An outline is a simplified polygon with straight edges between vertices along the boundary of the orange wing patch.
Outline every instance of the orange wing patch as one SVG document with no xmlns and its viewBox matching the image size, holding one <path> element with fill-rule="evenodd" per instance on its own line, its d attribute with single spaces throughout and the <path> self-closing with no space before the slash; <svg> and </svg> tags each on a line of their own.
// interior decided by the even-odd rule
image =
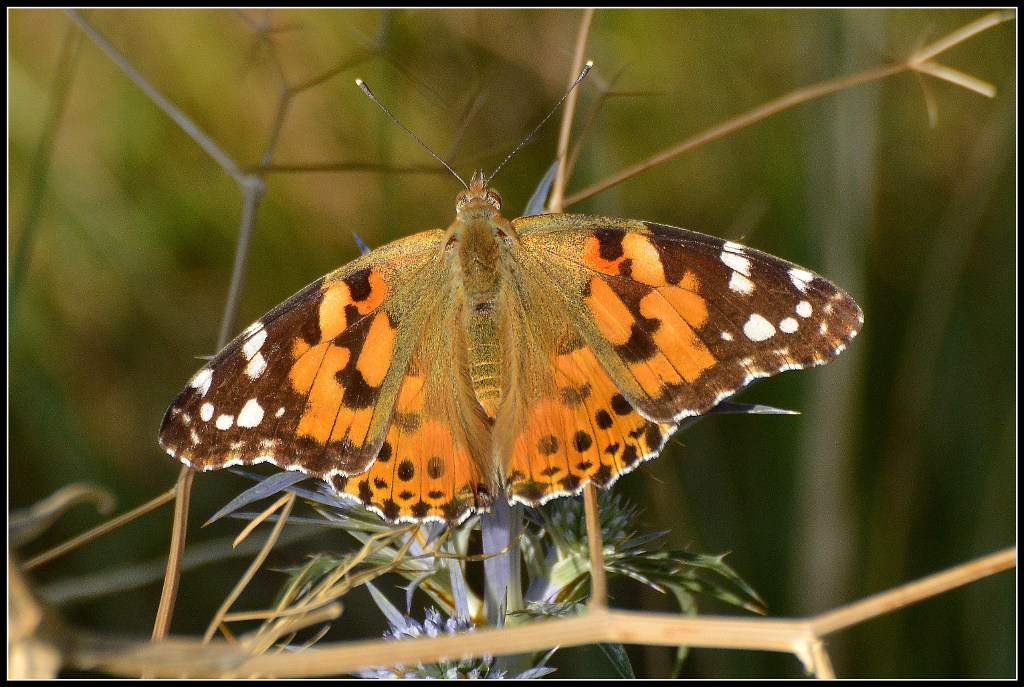
<svg viewBox="0 0 1024 687">
<path fill-rule="evenodd" d="M 345 492 L 372 507 L 391 521 L 435 519 L 451 521 L 459 521 L 487 495 L 477 493 L 486 480 L 477 468 L 465 442 L 458 442 L 447 414 L 431 413 L 425 406 L 424 385 L 427 379 L 414 362 L 404 377 L 392 421 L 376 461 L 366 473 L 351 478 L 335 477 L 332 481 L 338 491 Z"/>
<path fill-rule="evenodd" d="M 615 353 L 624 361 L 643 393 L 657 404 L 666 394 L 666 390 L 681 384 L 691 384 L 716 363 L 715 357 L 696 333 L 708 322 L 707 302 L 697 294 L 700 278 L 688 270 L 677 285 L 667 282 L 662 261 L 654 244 L 645 236 L 635 233 L 603 233 L 587 238 L 583 255 L 583 263 L 600 274 L 588 280 L 584 299 L 599 330 L 614 346 Z"/>
<path fill-rule="evenodd" d="M 595 277 L 588 282 L 588 293 L 584 299 L 599 330 L 614 347 L 615 352 L 627 365 L 628 370 L 648 397 L 658 401 L 670 385 L 695 382 L 703 372 L 715 364 L 715 357 L 696 333 L 707 320 L 706 304 L 695 294 L 682 287 L 662 284 L 655 288 L 641 283 Z"/>
<path fill-rule="evenodd" d="M 651 422 L 643 418 L 621 394 L 591 348 L 567 325 L 549 361 L 557 393 L 530 405 L 524 426 L 514 440 L 506 477 L 511 497 L 526 504 L 539 504 L 558 496 L 577 493 L 589 481 L 606 488 L 642 461 L 656 456 L 673 429 L 673 425 Z"/>
</svg>

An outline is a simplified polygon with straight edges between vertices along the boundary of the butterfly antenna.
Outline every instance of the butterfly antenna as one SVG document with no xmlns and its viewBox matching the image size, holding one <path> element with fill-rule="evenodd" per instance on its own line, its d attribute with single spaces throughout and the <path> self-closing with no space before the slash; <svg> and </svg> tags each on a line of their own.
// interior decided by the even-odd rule
<svg viewBox="0 0 1024 687">
<path fill-rule="evenodd" d="M 572 91 L 586 76 L 593 66 L 593 61 L 588 61 L 584 66 L 581 72 L 572 85 L 568 88 L 563 96 L 547 115 L 519 144 L 502 162 L 488 178 L 488 183 L 507 162 L 512 157 L 527 143 L 532 139 L 539 130 L 547 121 L 559 108 Z"/>
<path fill-rule="evenodd" d="M 440 157 L 412 132 L 397 119 L 372 93 L 366 84 L 362 80 L 357 78 L 355 81 L 357 85 L 370 99 L 380 107 L 389 118 L 408 134 L 449 171 L 468 189 L 468 184 L 457 174 L 453 168 Z"/>
</svg>

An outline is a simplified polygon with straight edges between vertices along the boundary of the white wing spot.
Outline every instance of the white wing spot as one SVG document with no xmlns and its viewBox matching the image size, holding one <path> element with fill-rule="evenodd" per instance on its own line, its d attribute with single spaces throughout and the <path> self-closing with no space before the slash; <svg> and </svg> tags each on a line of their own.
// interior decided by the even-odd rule
<svg viewBox="0 0 1024 687">
<path fill-rule="evenodd" d="M 263 327 L 262 321 L 258 320 L 247 327 L 242 333 L 242 335 L 247 337 L 250 336 Z"/>
<path fill-rule="evenodd" d="M 760 315 L 755 313 L 747 321 L 743 326 L 743 331 L 747 338 L 756 342 L 764 341 L 772 337 L 776 332 L 775 327 L 766 319 Z"/>
<path fill-rule="evenodd" d="M 223 430 L 227 430 L 233 425 L 234 421 L 234 416 L 225 414 L 221 414 L 216 420 L 215 425 L 218 429 Z"/>
<path fill-rule="evenodd" d="M 805 300 L 801 300 L 803 301 L 798 302 L 795 308 L 796 314 L 802 318 L 810 317 L 813 312 L 813 308 L 809 302 Z"/>
<path fill-rule="evenodd" d="M 190 430 L 190 436 L 192 444 L 196 445 L 200 443 L 200 438 L 197 432 L 196 432 L 194 428 Z"/>
<path fill-rule="evenodd" d="M 779 329 L 783 332 L 789 334 L 796 332 L 799 326 L 798 321 L 792 317 L 785 317 L 779 324 Z"/>
<path fill-rule="evenodd" d="M 729 288 L 733 291 L 746 295 L 750 295 L 754 290 L 754 283 L 749 279 L 737 271 L 733 271 L 729 283 Z"/>
<path fill-rule="evenodd" d="M 828 334 L 828 327 L 827 322 L 823 321 L 822 321 L 819 328 L 820 334 L 824 336 Z"/>
<path fill-rule="evenodd" d="M 200 417 L 204 422 L 208 422 L 212 418 L 214 411 L 214 407 L 211 403 L 207 402 L 202 405 L 200 409 Z"/>
<path fill-rule="evenodd" d="M 749 259 L 741 254 L 743 247 L 738 245 L 727 242 L 720 256 L 721 262 L 730 268 L 748 277 L 750 276 L 750 268 L 751 264 Z"/>
<path fill-rule="evenodd" d="M 790 279 L 794 286 L 802 293 L 806 291 L 810 282 L 814 279 L 814 275 L 809 271 L 799 268 L 794 267 L 789 270 Z"/>
<path fill-rule="evenodd" d="M 722 340 L 727 341 L 733 341 L 733 336 L 730 332 L 724 331 L 720 335 Z"/>
<path fill-rule="evenodd" d="M 259 404 L 256 399 L 249 399 L 238 414 L 237 423 L 238 427 L 243 427 L 250 428 L 259 425 L 263 418 L 264 414 L 264 410 Z"/>
<path fill-rule="evenodd" d="M 201 397 L 205 397 L 210 388 L 212 381 L 213 373 L 211 369 L 207 367 L 205 367 L 196 373 L 189 383 L 189 386 L 193 388 L 199 389 Z"/>
<path fill-rule="evenodd" d="M 278 407 L 280 408 L 276 411 L 275 416 L 276 418 L 280 418 L 285 412 L 285 408 L 283 407 Z"/>
<path fill-rule="evenodd" d="M 267 331 L 261 327 L 253 336 L 246 341 L 242 348 L 242 353 L 247 360 L 251 360 L 259 351 L 267 337 Z"/>
<path fill-rule="evenodd" d="M 266 362 L 261 353 L 257 352 L 245 368 L 245 373 L 250 379 L 255 380 L 264 372 L 267 366 Z"/>
</svg>

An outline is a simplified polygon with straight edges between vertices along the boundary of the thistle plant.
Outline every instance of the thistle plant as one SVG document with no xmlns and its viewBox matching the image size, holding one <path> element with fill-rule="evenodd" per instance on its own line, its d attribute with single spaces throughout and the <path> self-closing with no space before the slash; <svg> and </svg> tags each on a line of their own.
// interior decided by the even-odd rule
<svg viewBox="0 0 1024 687">
<path fill-rule="evenodd" d="M 303 623 L 296 618 L 296 608 L 311 612 L 337 601 L 356 587 L 365 585 L 389 626 L 383 637 L 392 641 L 473 631 L 479 627 L 524 623 L 541 616 L 563 616 L 582 612 L 591 578 L 584 510 L 580 499 L 562 498 L 524 513 L 521 506 L 498 507 L 495 512 L 476 514 L 460 525 L 388 525 L 377 516 L 335 495 L 324 485 L 311 489 L 297 483 L 306 477 L 297 473 L 283 473 L 261 480 L 215 516 L 256 517 L 237 510 L 255 500 L 291 490 L 313 507 L 312 521 L 347 531 L 359 544 L 351 552 L 314 554 L 304 565 L 290 569 L 274 606 L 278 613 L 263 625 L 264 645 L 294 640 L 294 630 Z M 695 614 L 699 597 L 713 597 L 752 612 L 761 611 L 761 600 L 720 557 L 664 547 L 665 532 L 648 532 L 641 526 L 638 509 L 623 498 L 602 491 L 599 501 L 605 571 L 612 579 L 625 577 L 674 597 L 682 613 Z M 427 665 L 389 665 L 361 670 L 361 677 L 427 677 L 522 678 L 540 677 L 554 670 L 546 663 L 552 652 L 545 655 L 488 657 L 442 661 Z M 405 609 L 403 613 L 378 587 L 385 572 L 405 580 Z M 466 581 L 472 566 L 484 566 L 484 585 L 480 592 Z M 284 616 L 289 617 L 287 629 L 280 624 Z M 425 604 L 415 591 L 427 596 Z"/>
</svg>

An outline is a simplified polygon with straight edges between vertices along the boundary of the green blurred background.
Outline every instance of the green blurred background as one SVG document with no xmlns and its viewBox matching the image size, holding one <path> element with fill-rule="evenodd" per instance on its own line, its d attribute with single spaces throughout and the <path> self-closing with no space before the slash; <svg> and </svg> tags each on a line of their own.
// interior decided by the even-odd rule
<svg viewBox="0 0 1024 687">
<path fill-rule="evenodd" d="M 1015 24 L 1007 22 L 938 58 L 999 88 L 993 101 L 940 81 L 904 74 L 801 105 L 645 172 L 570 209 L 677 225 L 746 243 L 819 271 L 848 290 L 866 312 L 863 332 L 833 365 L 760 382 L 740 399 L 801 410 L 800 417 L 714 416 L 679 434 L 662 456 L 615 487 L 643 505 L 651 529 L 668 529 L 671 544 L 710 553 L 731 552 L 728 560 L 780 617 L 817 613 L 1016 542 Z M 171 487 L 179 468 L 155 443 L 162 412 L 207 354 L 214 354 L 243 206 L 238 188 L 216 163 L 58 10 L 14 10 L 9 13 L 10 508 L 25 507 L 68 483 L 90 481 L 115 493 L 122 512 Z M 335 168 L 269 174 L 250 255 L 238 330 L 308 283 L 358 255 L 353 231 L 372 246 L 451 222 L 459 184 L 445 173 L 400 171 L 437 165 L 357 90 L 352 79 L 363 77 L 400 120 L 467 176 L 480 166 L 490 172 L 563 95 L 581 10 L 227 12 L 102 10 L 84 13 L 136 68 L 241 165 L 255 166 L 264 154 L 281 100 L 279 74 L 292 86 L 315 82 L 290 97 L 271 162 Z M 577 122 L 592 117 L 569 193 L 792 89 L 896 59 L 984 14 L 975 10 L 727 11 L 597 11 L 586 53 L 597 65 L 582 87 Z M 1016 619 L 1015 574 L 1006 572 L 831 637 L 828 646 L 840 677 L 1007 677 L 1015 675 Z M 68 620 L 85 627 L 149 635 L 160 583 L 135 583 L 160 570 L 168 545 L 169 507 L 30 574 Z M 220 562 L 185 573 L 173 632 L 198 632 L 237 577 L 241 561 Z M 495 178 L 509 216 L 517 216 L 553 157 L 558 125 L 554 119 Z M 799 663 L 787 654 L 694 650 L 683 673 L 695 677 L 799 676 Z M 222 554 L 238 524 L 197 527 L 245 483 L 229 473 L 197 479 L 190 543 L 208 540 Z M 103 520 L 82 505 L 19 554 L 26 557 Z M 668 649 L 630 648 L 638 676 L 666 676 L 674 658 Z M 270 563 L 285 566 L 343 540 L 323 535 L 277 552 Z M 648 590 L 612 585 L 619 604 L 668 610 L 669 600 Z M 239 606 L 264 606 L 278 580 L 269 573 Z M 569 654 L 559 675 L 587 675 Z M 930 127 L 926 99 L 937 103 L 937 123 Z"/>
</svg>

